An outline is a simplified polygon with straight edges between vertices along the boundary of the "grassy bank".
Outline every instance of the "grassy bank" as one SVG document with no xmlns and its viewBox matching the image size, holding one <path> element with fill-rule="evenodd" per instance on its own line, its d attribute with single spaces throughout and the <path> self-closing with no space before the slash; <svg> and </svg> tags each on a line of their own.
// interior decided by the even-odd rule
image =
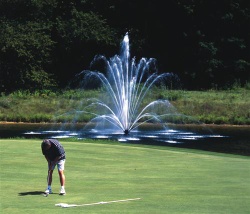
<svg viewBox="0 0 250 214">
<path fill-rule="evenodd" d="M 171 90 L 166 90 L 152 89 L 148 95 L 144 100 L 144 106 L 154 100 L 161 99 L 165 99 L 169 100 L 179 113 L 193 118 L 203 123 L 210 124 L 223 124 L 246 125 L 250 125 L 250 90 L 241 88 L 237 88 L 239 89 L 220 91 L 216 90 L 204 91 L 193 91 Z M 71 121 L 74 116 L 70 113 L 77 109 L 83 103 L 90 98 L 98 98 L 103 91 L 70 91 L 56 92 L 47 91 L 30 93 L 25 91 L 13 93 L 9 95 L 2 94 L 0 97 L 0 121 L 19 122 L 55 122 L 55 118 L 57 122 Z M 89 114 L 83 114 L 78 118 L 78 122 L 88 122 L 93 116 Z"/>
<path fill-rule="evenodd" d="M 67 155 L 65 175 L 67 196 L 58 196 L 59 182 L 57 173 L 54 174 L 53 187 L 54 194 L 44 197 L 40 194 L 46 187 L 46 177 L 47 165 L 40 148 L 41 140 L 31 139 L 0 139 L 1 169 L 0 185 L 1 213 L 9 214 L 58 213 L 117 213 L 146 213 L 174 213 L 211 214 L 209 213 L 245 214 L 249 212 L 250 206 L 249 202 L 250 198 L 250 161 L 249 157 L 209 152 L 205 152 L 167 147 L 124 144 L 103 140 L 94 141 L 90 140 L 79 141 L 75 140 L 62 139 L 62 143 L 66 149 Z M 139 198 L 141 200 L 70 208 L 56 208 L 55 204 L 62 203 L 82 205 L 96 202 Z"/>
</svg>

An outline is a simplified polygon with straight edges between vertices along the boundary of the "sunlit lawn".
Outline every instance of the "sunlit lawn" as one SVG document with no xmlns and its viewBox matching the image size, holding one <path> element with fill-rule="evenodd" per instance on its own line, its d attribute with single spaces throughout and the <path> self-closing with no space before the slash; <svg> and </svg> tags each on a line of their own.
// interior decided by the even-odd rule
<svg viewBox="0 0 250 214">
<path fill-rule="evenodd" d="M 1 196 L 0 201 L 1 205 L 0 212 L 5 214 L 12 213 L 54 213 L 103 213 L 107 214 L 112 213 L 134 213 L 153 214 L 164 213 L 217 214 L 236 214 L 250 213 L 250 158 L 248 157 L 166 147 L 157 147 L 119 143 L 108 141 L 94 141 L 90 140 L 80 141 L 61 141 L 67 153 L 66 169 L 65 171 L 67 196 L 58 196 L 59 186 L 58 172 L 54 172 L 53 189 L 54 193 L 45 198 L 40 193 L 46 189 L 46 177 L 47 165 L 40 148 L 41 140 L 21 139 L 0 139 L 1 167 Z M 66 208 L 58 207 L 54 204 L 62 203 L 82 205 L 92 203 L 127 199 L 140 198 L 140 200 Z"/>
</svg>

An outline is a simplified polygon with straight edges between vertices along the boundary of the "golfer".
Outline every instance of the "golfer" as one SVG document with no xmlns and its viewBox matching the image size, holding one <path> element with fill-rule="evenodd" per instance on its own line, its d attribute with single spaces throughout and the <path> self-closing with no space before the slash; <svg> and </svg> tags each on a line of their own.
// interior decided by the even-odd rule
<svg viewBox="0 0 250 214">
<path fill-rule="evenodd" d="M 52 185 L 52 176 L 55 166 L 57 166 L 61 187 L 59 195 L 64 195 L 66 194 L 65 187 L 65 182 L 64 167 L 66 159 L 65 152 L 64 148 L 63 147 L 59 141 L 54 139 L 44 139 L 41 145 L 42 152 L 46 159 L 48 163 L 48 170 L 47 183 L 48 185 L 46 191 L 45 189 L 45 194 L 51 194 L 52 192 L 51 183 Z"/>
</svg>

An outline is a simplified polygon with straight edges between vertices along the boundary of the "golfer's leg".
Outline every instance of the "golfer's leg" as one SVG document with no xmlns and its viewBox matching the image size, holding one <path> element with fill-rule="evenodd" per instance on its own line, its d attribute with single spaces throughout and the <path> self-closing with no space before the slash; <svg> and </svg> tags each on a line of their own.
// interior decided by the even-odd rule
<svg viewBox="0 0 250 214">
<path fill-rule="evenodd" d="M 65 195 L 66 194 L 65 187 L 65 179 L 64 170 L 58 170 L 59 175 L 60 179 L 61 187 L 59 195 Z"/>
<path fill-rule="evenodd" d="M 52 178 L 53 170 L 48 170 L 48 176 L 47 177 L 48 185 L 51 186 L 52 182 Z"/>
<path fill-rule="evenodd" d="M 61 185 L 64 189 L 65 183 L 65 177 L 64 173 L 65 159 L 64 160 L 60 160 L 57 164 L 58 171 Z"/>
<path fill-rule="evenodd" d="M 64 170 L 58 170 L 60 181 L 61 186 L 65 186 L 65 179 Z"/>
</svg>

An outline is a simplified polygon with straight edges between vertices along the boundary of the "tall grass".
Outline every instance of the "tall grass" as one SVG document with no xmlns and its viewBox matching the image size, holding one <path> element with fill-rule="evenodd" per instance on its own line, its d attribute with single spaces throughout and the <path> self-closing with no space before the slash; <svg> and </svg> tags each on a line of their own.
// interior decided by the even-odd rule
<svg viewBox="0 0 250 214">
<path fill-rule="evenodd" d="M 169 100 L 178 111 L 179 113 L 198 120 L 203 123 L 214 124 L 225 124 L 246 125 L 250 125 L 250 91 L 246 88 L 236 88 L 232 90 L 223 90 L 195 91 L 173 90 L 154 88 L 151 89 L 142 104 L 145 105 L 154 100 L 165 99 Z M 77 90 L 69 90 L 56 92 L 48 91 L 38 91 L 31 93 L 27 91 L 18 91 L 7 95 L 1 94 L 0 99 L 0 121 L 19 122 L 54 122 L 73 121 L 74 119 L 72 112 L 78 110 L 79 106 L 83 103 L 86 105 L 89 99 L 101 96 L 105 96 L 101 90 L 87 90 L 83 91 Z M 80 114 L 77 122 L 88 122 L 93 116 L 89 114 Z M 101 109 L 96 109 L 97 111 L 101 111 Z"/>
</svg>

